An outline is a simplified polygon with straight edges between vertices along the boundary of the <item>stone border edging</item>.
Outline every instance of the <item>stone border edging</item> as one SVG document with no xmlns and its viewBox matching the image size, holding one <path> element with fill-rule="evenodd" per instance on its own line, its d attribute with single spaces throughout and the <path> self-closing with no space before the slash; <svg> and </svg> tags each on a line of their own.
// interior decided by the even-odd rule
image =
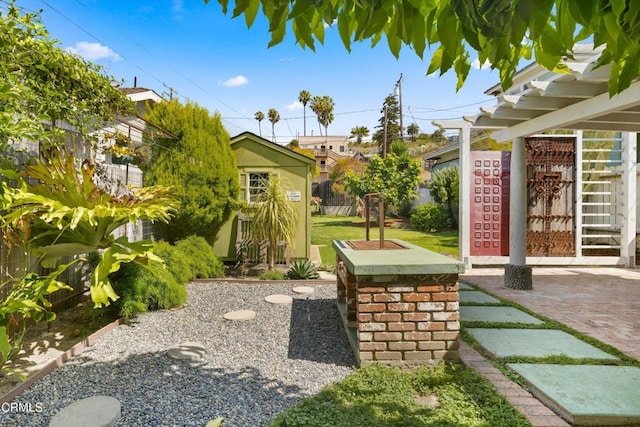
<svg viewBox="0 0 640 427">
<path fill-rule="evenodd" d="M 48 362 L 39 370 L 33 375 L 29 377 L 24 381 L 20 383 L 0 397 L 0 404 L 6 403 L 11 401 L 20 394 L 30 387 L 33 383 L 42 378 L 57 368 L 61 366 L 67 361 L 73 357 L 82 353 L 88 347 L 94 344 L 100 337 L 109 332 L 123 323 L 123 319 L 121 318 L 106 325 L 77 343 L 69 349 Z"/>
<path fill-rule="evenodd" d="M 336 284 L 336 279 L 325 279 L 303 280 L 292 280 L 288 279 L 278 280 L 261 280 L 257 278 L 208 278 L 204 279 L 200 278 L 191 280 L 191 282 L 198 283 L 214 283 L 218 282 L 225 283 L 238 283 L 261 284 L 283 284 L 290 283 L 293 285 L 327 285 Z"/>
</svg>

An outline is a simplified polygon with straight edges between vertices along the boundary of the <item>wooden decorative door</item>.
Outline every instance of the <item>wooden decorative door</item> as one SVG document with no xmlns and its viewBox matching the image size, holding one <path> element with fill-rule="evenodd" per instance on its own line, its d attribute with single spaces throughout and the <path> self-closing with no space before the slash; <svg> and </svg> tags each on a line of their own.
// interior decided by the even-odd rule
<svg viewBox="0 0 640 427">
<path fill-rule="evenodd" d="M 574 178 L 575 174 L 575 140 L 571 137 L 533 137 L 525 139 L 526 150 L 528 203 L 527 222 L 527 256 L 575 256 Z"/>
</svg>

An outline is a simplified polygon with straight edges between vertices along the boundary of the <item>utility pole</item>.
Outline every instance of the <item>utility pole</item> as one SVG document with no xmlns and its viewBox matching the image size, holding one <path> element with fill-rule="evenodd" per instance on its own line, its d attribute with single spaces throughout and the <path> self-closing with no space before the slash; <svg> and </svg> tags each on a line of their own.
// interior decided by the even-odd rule
<svg viewBox="0 0 640 427">
<path fill-rule="evenodd" d="M 395 87 L 396 95 L 398 95 L 399 101 L 399 118 L 400 132 L 400 136 L 401 140 L 404 140 L 403 136 L 404 130 L 403 125 L 403 121 L 402 98 L 402 84 L 403 74 L 401 73 Z"/>
<path fill-rule="evenodd" d="M 382 158 L 386 158 L 387 148 L 387 126 L 388 112 L 388 108 L 386 104 L 384 107 L 384 112 L 383 133 L 383 137 Z"/>
<path fill-rule="evenodd" d="M 174 91 L 175 91 L 173 87 L 169 86 L 163 82 L 163 86 L 169 89 L 169 100 L 171 101 L 173 98 Z"/>
</svg>

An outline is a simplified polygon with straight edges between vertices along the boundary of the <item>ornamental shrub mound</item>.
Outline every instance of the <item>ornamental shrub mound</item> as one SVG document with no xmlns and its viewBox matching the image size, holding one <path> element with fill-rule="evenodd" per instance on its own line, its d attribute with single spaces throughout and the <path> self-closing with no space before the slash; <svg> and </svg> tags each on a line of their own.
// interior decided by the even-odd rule
<svg viewBox="0 0 640 427">
<path fill-rule="evenodd" d="M 190 266 L 192 274 L 192 278 L 211 278 L 222 277 L 224 274 L 224 267 L 220 259 L 217 257 L 212 248 L 203 237 L 193 235 L 177 242 L 175 247 L 186 256 Z"/>
<path fill-rule="evenodd" d="M 444 207 L 440 204 L 431 202 L 419 206 L 412 212 L 410 219 L 411 226 L 413 229 L 427 233 L 449 229 L 451 228 L 453 224 Z"/>
</svg>

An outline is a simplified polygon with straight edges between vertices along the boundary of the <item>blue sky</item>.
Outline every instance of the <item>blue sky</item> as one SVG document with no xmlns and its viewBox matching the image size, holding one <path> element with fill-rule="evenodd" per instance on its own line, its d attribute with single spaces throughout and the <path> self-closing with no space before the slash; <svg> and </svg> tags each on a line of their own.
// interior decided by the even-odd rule
<svg viewBox="0 0 640 427">
<path fill-rule="evenodd" d="M 325 44 L 317 46 L 315 52 L 302 49 L 290 33 L 280 45 L 267 49 L 270 37 L 265 21 L 260 15 L 251 29 L 247 29 L 243 18 L 232 19 L 222 14 L 221 8 L 215 0 L 206 5 L 203 0 L 157 0 L 151 1 L 120 0 L 18 0 L 17 5 L 31 11 L 43 10 L 42 19 L 52 37 L 60 41 L 61 46 L 105 67 L 107 73 L 124 82 L 123 86 L 132 86 L 136 76 L 138 86 L 150 88 L 159 93 L 169 93 L 169 86 L 181 100 L 190 100 L 222 116 L 226 128 L 232 136 L 247 130 L 258 134 L 258 126 L 253 113 L 275 107 L 282 119 L 274 126 L 278 142 L 287 142 L 303 133 L 303 109 L 296 99 L 303 88 L 313 95 L 330 95 L 335 101 L 335 119 L 328 129 L 330 135 L 348 135 L 353 126 L 367 126 L 373 134 L 384 98 L 393 92 L 401 73 L 404 126 L 416 122 L 424 132 L 433 132 L 432 119 L 451 119 L 478 113 L 480 106 L 494 104 L 495 100 L 483 92 L 498 82 L 496 71 L 472 69 L 464 88 L 455 93 L 456 78 L 452 72 L 442 77 L 425 76 L 431 52 L 427 51 L 423 62 L 411 49 L 404 47 L 398 60 L 390 53 L 384 39 L 373 49 L 369 42 L 354 45 L 350 54 L 345 50 L 335 29 L 327 28 Z M 307 106 L 307 135 L 320 133 L 316 119 Z M 262 135 L 271 139 L 271 123 L 266 120 L 262 121 Z"/>
</svg>

